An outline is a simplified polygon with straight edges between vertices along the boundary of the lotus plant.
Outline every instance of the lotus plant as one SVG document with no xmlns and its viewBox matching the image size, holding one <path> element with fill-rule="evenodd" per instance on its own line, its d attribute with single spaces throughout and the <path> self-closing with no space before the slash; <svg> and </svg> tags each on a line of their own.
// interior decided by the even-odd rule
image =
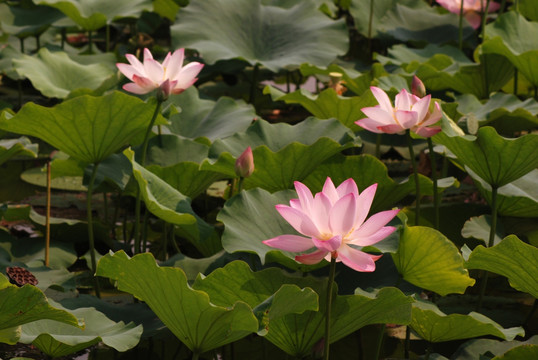
<svg viewBox="0 0 538 360">
<path fill-rule="evenodd" d="M 323 187 L 322 191 L 313 196 L 310 190 L 301 182 L 295 181 L 295 188 L 299 198 L 290 200 L 289 205 L 277 204 L 276 209 L 285 220 L 296 230 L 304 236 L 287 234 L 263 241 L 266 245 L 287 251 L 296 252 L 304 252 L 313 248 L 314 251 L 296 256 L 295 260 L 304 264 L 315 264 L 320 262 L 324 259 L 331 262 L 327 291 L 324 358 L 328 359 L 329 348 L 330 316 L 332 292 L 336 262 L 341 262 L 354 270 L 362 272 L 373 272 L 375 268 L 375 261 L 382 256 L 368 254 L 358 249 L 367 246 L 375 244 L 388 236 L 395 231 L 395 227 L 386 226 L 396 215 L 400 210 L 393 210 L 383 211 L 373 215 L 367 219 L 377 188 L 377 184 L 372 185 L 360 193 L 354 180 L 350 178 L 335 187 L 331 179 L 327 178 Z"/>
<path fill-rule="evenodd" d="M 485 13 L 487 7 L 487 12 L 492 12 L 497 11 L 500 7 L 499 3 L 491 2 L 490 4 L 489 0 L 437 0 L 438 3 L 449 11 L 456 14 L 462 13 L 465 18 L 474 29 L 479 28 L 481 23 L 481 13 Z"/>
</svg>

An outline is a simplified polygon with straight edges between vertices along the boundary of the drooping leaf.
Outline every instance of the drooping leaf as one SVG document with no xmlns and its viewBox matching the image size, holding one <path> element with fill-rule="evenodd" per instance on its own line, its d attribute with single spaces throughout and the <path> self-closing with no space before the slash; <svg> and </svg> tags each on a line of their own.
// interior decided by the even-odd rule
<svg viewBox="0 0 538 360">
<path fill-rule="evenodd" d="M 343 55 L 348 49 L 347 29 L 343 20 L 334 21 L 318 11 L 316 2 L 311 0 L 296 2 L 293 6 L 285 8 L 278 6 L 264 5 L 261 0 L 209 0 L 193 2 L 179 13 L 175 24 L 171 27 L 172 43 L 174 47 L 187 47 L 197 49 L 209 63 L 214 63 L 218 60 L 240 58 L 254 65 L 258 63 L 275 72 L 284 68 L 296 68 L 304 62 L 326 67 L 337 55 Z"/>
<path fill-rule="evenodd" d="M 488 244 L 491 225 L 491 216 L 487 215 L 483 215 L 478 217 L 473 217 L 466 222 L 463 227 L 461 232 L 463 237 L 468 238 L 473 238 L 478 239 L 482 241 L 486 244 Z M 494 244 L 498 243 L 502 240 L 501 236 L 502 232 L 499 225 L 497 229 L 494 240 Z"/>
<path fill-rule="evenodd" d="M 460 314 L 453 314 L 447 315 L 440 311 L 435 304 L 427 302 L 418 299 L 412 306 L 413 319 L 410 326 L 423 339 L 433 343 L 462 339 L 472 338 L 487 335 L 492 335 L 507 340 L 512 340 L 517 336 L 523 336 L 525 332 L 522 327 L 515 327 L 506 329 L 487 317 L 479 313 L 473 312 L 466 315 Z"/>
<path fill-rule="evenodd" d="M 33 86 L 41 92 L 44 96 L 63 99 L 69 96 L 70 93 L 76 90 L 83 90 L 95 91 L 100 89 L 104 86 L 108 88 L 101 90 L 106 90 L 113 85 L 110 80 L 116 77 L 116 73 L 108 67 L 99 63 L 84 65 L 78 63 L 69 58 L 65 52 L 51 52 L 46 48 L 41 48 L 35 56 L 31 56 L 25 55 L 13 61 L 15 70 L 22 76 L 26 77 L 31 81 Z"/>
<path fill-rule="evenodd" d="M 38 148 L 38 144 L 32 143 L 28 138 L 23 136 L 17 139 L 6 139 L 0 140 L 0 165 L 12 158 L 17 156 L 26 157 L 37 157 Z"/>
<path fill-rule="evenodd" d="M 419 287 L 433 291 L 443 296 L 452 293 L 464 293 L 466 288 L 474 284 L 475 280 L 469 277 L 468 272 L 463 266 L 464 261 L 456 246 L 441 233 L 432 228 L 419 226 L 409 227 L 405 226 L 401 236 L 398 250 L 395 254 L 391 254 L 394 262 L 403 279 Z"/>
<path fill-rule="evenodd" d="M 538 345 L 530 344 L 522 345 L 515 348 L 511 349 L 502 355 L 494 357 L 493 360 L 513 360 L 528 359 L 532 359 L 538 357 Z"/>
<path fill-rule="evenodd" d="M 68 154 L 78 160 L 88 163 L 100 162 L 123 147 L 144 131 L 150 122 L 155 107 L 135 97 L 118 92 L 99 97 L 81 96 L 64 102 L 51 108 L 40 106 L 30 102 L 24 105 L 20 111 L 10 119 L 0 117 L 0 128 L 9 131 L 21 134 L 35 136 L 45 141 L 54 147 Z"/>
<path fill-rule="evenodd" d="M 237 340 L 258 330 L 258 322 L 251 309 L 247 304 L 241 301 L 234 302 L 229 308 L 211 304 L 210 298 L 205 292 L 192 289 L 188 284 L 184 273 L 180 268 L 161 267 L 157 266 L 152 254 L 140 254 L 130 259 L 124 252 L 120 251 L 114 254 L 108 254 L 99 261 L 97 275 L 107 277 L 116 281 L 119 290 L 125 291 L 146 302 L 169 329 L 185 344 L 196 353 L 204 352 Z"/>
<path fill-rule="evenodd" d="M 530 294 L 538 299 L 538 280 L 536 276 L 538 269 L 538 249 L 531 245 L 524 243 L 514 235 L 510 235 L 502 240 L 500 243 L 490 248 L 486 248 L 480 245 L 474 249 L 465 265 L 469 269 L 481 269 L 493 272 L 504 276 L 508 278 L 510 285 L 516 289 Z"/>
</svg>

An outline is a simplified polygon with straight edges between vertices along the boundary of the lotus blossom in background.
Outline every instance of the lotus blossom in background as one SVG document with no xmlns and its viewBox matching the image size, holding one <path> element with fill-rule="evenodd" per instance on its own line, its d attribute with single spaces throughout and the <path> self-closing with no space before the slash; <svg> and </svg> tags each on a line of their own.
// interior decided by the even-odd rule
<svg viewBox="0 0 538 360">
<path fill-rule="evenodd" d="M 126 54 L 126 58 L 130 64 L 118 63 L 116 64 L 119 70 L 133 82 L 124 84 L 123 89 L 134 94 L 146 94 L 158 88 L 157 96 L 166 99 L 171 94 L 178 94 L 182 92 L 192 85 L 197 81 L 197 76 L 202 69 L 204 65 L 197 62 L 191 62 L 183 67 L 184 57 L 184 49 L 178 49 L 172 53 L 168 53 L 162 64 L 155 60 L 149 50 L 145 47 L 143 62 L 140 62 L 136 56 L 132 54 Z"/>
<path fill-rule="evenodd" d="M 395 104 L 394 108 L 387 94 L 382 89 L 372 86 L 371 90 L 379 105 L 372 107 L 362 108 L 361 111 L 369 117 L 354 122 L 365 129 L 375 133 L 404 134 L 407 129 L 423 137 L 430 137 L 441 131 L 441 126 L 431 126 L 436 123 L 441 119 L 442 113 L 439 105 L 436 101 L 433 109 L 430 113 L 431 94 L 421 98 L 408 92 L 406 89 L 402 89 L 395 97 Z"/>
<path fill-rule="evenodd" d="M 481 26 L 481 13 L 483 13 L 486 7 L 487 0 L 441 0 L 437 0 L 438 3 L 449 11 L 456 14 L 460 14 L 461 2 L 463 1 L 463 14 L 466 19 L 473 28 L 476 29 Z M 489 4 L 488 12 L 493 12 L 497 11 L 501 6 L 497 3 L 491 1 Z"/>
<path fill-rule="evenodd" d="M 375 261 L 381 257 L 369 254 L 357 249 L 362 247 L 372 245 L 382 240 L 394 232 L 395 227 L 385 225 L 396 216 L 399 210 L 391 210 L 379 212 L 367 218 L 377 188 L 377 184 L 372 185 L 360 193 L 354 180 L 350 178 L 336 187 L 328 177 L 322 190 L 314 196 L 308 188 L 300 182 L 295 182 L 295 188 L 299 199 L 292 199 L 289 206 L 281 204 L 276 205 L 276 209 L 285 220 L 303 236 L 290 234 L 282 235 L 263 241 L 266 245 L 290 252 L 304 252 L 315 247 L 315 251 L 296 256 L 295 260 L 304 264 L 316 264 L 323 260 L 331 261 L 331 258 L 343 263 L 354 270 L 362 272 L 371 272 L 375 270 Z"/>
</svg>

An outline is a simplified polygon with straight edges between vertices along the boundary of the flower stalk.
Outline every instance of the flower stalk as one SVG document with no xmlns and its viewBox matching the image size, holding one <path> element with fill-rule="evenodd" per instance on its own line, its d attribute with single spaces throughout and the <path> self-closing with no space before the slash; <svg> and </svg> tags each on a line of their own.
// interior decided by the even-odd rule
<svg viewBox="0 0 538 360">
<path fill-rule="evenodd" d="M 336 256 L 331 253 L 331 259 L 329 272 L 329 276 L 327 286 L 326 300 L 325 325 L 325 342 L 323 359 L 328 360 L 329 358 L 330 337 L 330 333 L 331 325 L 330 327 L 331 317 L 332 304 L 333 292 L 333 287 L 335 275 L 336 261 Z"/>
<path fill-rule="evenodd" d="M 87 197 L 87 212 L 88 234 L 90 252 L 91 264 L 92 275 L 94 276 L 95 292 L 97 297 L 100 298 L 100 287 L 98 279 L 95 275 L 96 271 L 96 262 L 95 245 L 93 227 L 92 206 L 92 202 L 93 190 L 99 164 L 100 163 L 94 163 L 88 186 Z"/>
<path fill-rule="evenodd" d="M 407 131 L 406 134 L 410 156 L 411 161 L 415 180 L 415 190 L 416 194 L 415 209 L 415 226 L 419 226 L 420 208 L 420 186 L 419 175 L 414 152 L 411 135 L 409 131 Z"/>
<path fill-rule="evenodd" d="M 427 139 L 430 157 L 431 168 L 432 174 L 431 174 L 433 185 L 433 192 L 434 214 L 434 228 L 439 231 L 439 196 L 438 191 L 436 157 L 434 150 L 433 145 L 431 138 Z"/>
</svg>

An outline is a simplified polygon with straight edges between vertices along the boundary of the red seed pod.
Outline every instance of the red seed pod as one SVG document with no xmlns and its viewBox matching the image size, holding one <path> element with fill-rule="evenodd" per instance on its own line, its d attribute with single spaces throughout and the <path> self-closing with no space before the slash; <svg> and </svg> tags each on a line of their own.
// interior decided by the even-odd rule
<svg viewBox="0 0 538 360">
<path fill-rule="evenodd" d="M 26 284 L 37 285 L 38 281 L 36 278 L 31 272 L 24 268 L 15 266 L 15 267 L 6 267 L 6 273 L 12 283 L 20 287 Z"/>
</svg>

